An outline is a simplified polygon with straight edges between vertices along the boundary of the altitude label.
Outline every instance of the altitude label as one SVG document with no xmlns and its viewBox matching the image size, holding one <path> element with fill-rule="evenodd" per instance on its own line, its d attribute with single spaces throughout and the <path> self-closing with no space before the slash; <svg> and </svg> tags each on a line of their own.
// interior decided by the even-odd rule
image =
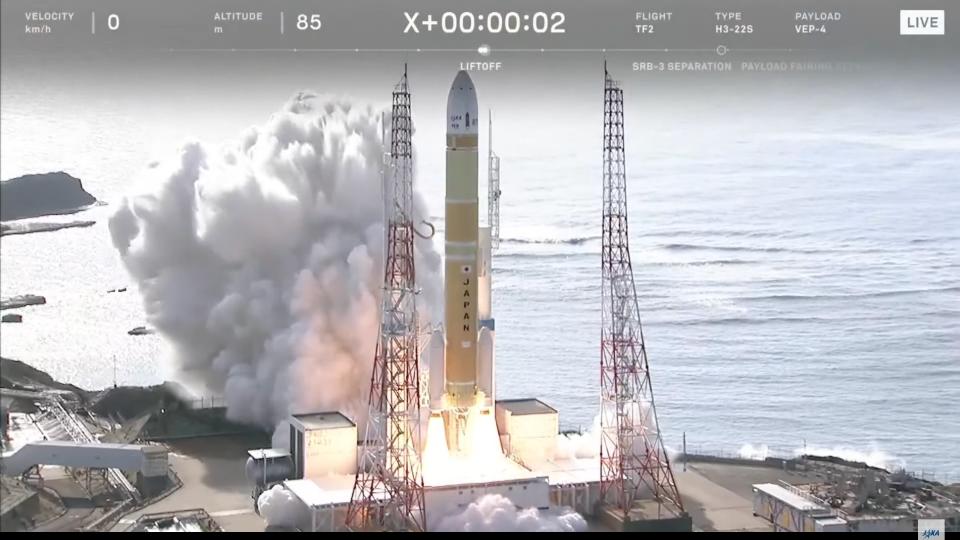
<svg viewBox="0 0 960 540">
<path fill-rule="evenodd" d="M 264 13 L 259 11 L 247 12 L 228 12 L 218 11 L 213 13 L 213 34 L 224 34 L 227 28 L 238 28 L 244 25 L 254 24 L 264 21 Z"/>
</svg>

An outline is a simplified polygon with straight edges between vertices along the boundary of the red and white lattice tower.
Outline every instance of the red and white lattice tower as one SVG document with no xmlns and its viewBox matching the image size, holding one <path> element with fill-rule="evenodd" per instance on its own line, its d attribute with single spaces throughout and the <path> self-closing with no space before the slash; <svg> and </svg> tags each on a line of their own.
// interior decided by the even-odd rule
<svg viewBox="0 0 960 540">
<path fill-rule="evenodd" d="M 659 503 L 658 510 L 665 506 L 677 513 L 683 513 L 681 500 L 659 430 L 633 275 L 629 246 L 624 145 L 623 93 L 617 82 L 611 79 L 604 65 L 602 288 L 601 385 L 601 499 L 603 503 L 620 511 L 625 518 L 640 499 L 653 499 Z"/>
<path fill-rule="evenodd" d="M 381 318 L 370 388 L 368 416 L 365 441 L 347 515 L 347 527 L 356 530 L 425 530 L 424 492 L 419 451 L 421 445 L 418 319 L 415 299 L 416 293 L 414 253 L 412 140 L 411 103 L 405 66 L 403 77 L 392 93 L 389 164 L 385 184 L 386 256 Z"/>
</svg>

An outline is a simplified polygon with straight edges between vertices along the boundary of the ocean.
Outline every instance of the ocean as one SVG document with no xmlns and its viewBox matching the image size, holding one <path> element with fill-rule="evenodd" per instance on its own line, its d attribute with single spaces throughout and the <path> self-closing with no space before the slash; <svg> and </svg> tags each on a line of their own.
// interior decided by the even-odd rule
<svg viewBox="0 0 960 540">
<path fill-rule="evenodd" d="M 960 225 L 960 132 L 953 117 L 932 110 L 910 115 L 878 114 L 868 103 L 827 114 L 798 108 L 777 122 L 731 120 L 675 105 L 668 111 L 628 107 L 627 130 L 631 254 L 660 424 L 667 445 L 679 450 L 685 437 L 689 451 L 736 453 L 746 450 L 786 454 L 802 450 L 860 456 L 957 481 L 960 474 Z M 57 220 L 96 219 L 95 227 L 2 238 L 0 244 L 1 296 L 32 293 L 47 296 L 48 304 L 21 309 L 23 324 L 3 324 L 0 352 L 49 372 L 56 379 L 93 389 L 114 384 L 149 385 L 171 376 L 161 336 L 129 336 L 126 331 L 146 323 L 137 290 L 110 294 L 108 290 L 131 285 L 112 245 L 106 221 L 112 206 L 156 148 L 174 144 L 165 138 L 142 139 L 136 111 L 101 99 L 65 114 L 62 100 L 34 96 L 6 80 L 2 110 L 2 178 L 62 169 L 82 179 L 86 189 L 109 205 Z M 537 397 L 559 410 L 563 428 L 589 427 L 598 410 L 600 310 L 600 114 L 575 125 L 557 127 L 554 143 L 540 147 L 518 129 L 534 119 L 497 115 L 495 146 L 503 160 L 502 243 L 494 258 L 494 313 L 497 320 L 497 397 Z M 426 143 L 429 132 L 418 134 L 419 185 L 442 231 L 442 149 Z M 154 113 L 150 120 L 166 133 L 182 134 Z M 243 121 L 256 124 L 263 118 L 250 114 Z"/>
</svg>

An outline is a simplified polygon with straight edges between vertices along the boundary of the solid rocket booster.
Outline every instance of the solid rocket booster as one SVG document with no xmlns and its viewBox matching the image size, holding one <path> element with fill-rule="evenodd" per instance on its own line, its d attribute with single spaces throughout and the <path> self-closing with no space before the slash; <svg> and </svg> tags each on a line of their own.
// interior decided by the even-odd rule
<svg viewBox="0 0 960 540">
<path fill-rule="evenodd" d="M 446 223 L 445 246 L 445 326 L 447 334 L 445 348 L 445 387 L 444 406 L 452 408 L 466 408 L 477 404 L 478 316 L 478 288 L 477 283 L 478 247 L 478 104 L 473 82 L 466 71 L 459 71 L 448 94 L 446 146 L 446 194 L 445 207 Z"/>
</svg>

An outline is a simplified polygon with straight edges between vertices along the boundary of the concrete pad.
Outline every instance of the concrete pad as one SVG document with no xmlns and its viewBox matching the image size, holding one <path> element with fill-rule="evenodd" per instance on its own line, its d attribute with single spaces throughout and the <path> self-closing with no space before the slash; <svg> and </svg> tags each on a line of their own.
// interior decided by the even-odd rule
<svg viewBox="0 0 960 540">
<path fill-rule="evenodd" d="M 113 530 L 124 531 L 141 516 L 147 514 L 182 511 L 193 509 L 204 509 L 228 532 L 263 532 L 266 524 L 255 512 L 252 491 L 245 478 L 244 469 L 248 450 L 263 447 L 270 442 L 257 437 L 239 435 L 231 436 L 188 439 L 169 443 L 171 465 L 183 484 L 181 488 L 153 504 L 139 509 L 123 517 Z"/>
<path fill-rule="evenodd" d="M 691 515 L 695 528 L 707 531 L 768 531 L 773 529 L 770 523 L 753 515 L 752 501 L 712 481 L 689 465 L 687 471 L 677 470 L 675 476 L 683 501 L 685 510 Z"/>
<path fill-rule="evenodd" d="M 753 496 L 752 484 L 777 483 L 781 480 L 794 485 L 801 485 L 809 483 L 813 480 L 808 473 L 789 471 L 770 467 L 716 463 L 690 463 L 686 466 L 695 470 L 700 474 L 713 482 L 726 488 L 751 501 Z"/>
<path fill-rule="evenodd" d="M 61 468 L 57 467 L 43 467 L 42 472 L 45 488 L 56 493 L 66 510 L 64 514 L 55 519 L 50 521 L 35 529 L 38 532 L 63 532 L 80 530 L 84 525 L 94 520 L 104 513 L 105 508 L 97 508 L 90 496 L 80 485 Z"/>
</svg>

